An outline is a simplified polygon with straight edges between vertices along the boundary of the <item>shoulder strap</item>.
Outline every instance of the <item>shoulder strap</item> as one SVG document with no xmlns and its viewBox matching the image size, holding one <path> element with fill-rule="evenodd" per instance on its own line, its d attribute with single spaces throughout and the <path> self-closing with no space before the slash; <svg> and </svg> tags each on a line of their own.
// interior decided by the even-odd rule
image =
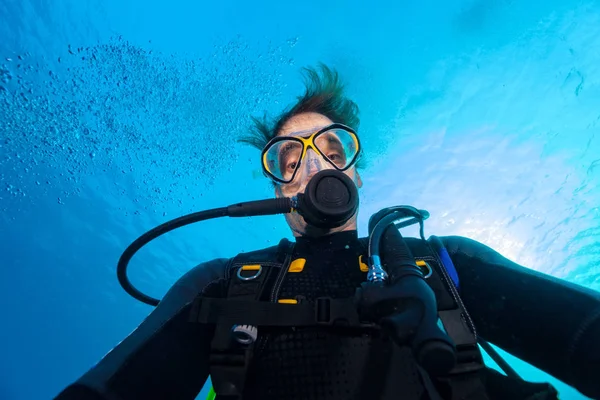
<svg viewBox="0 0 600 400">
<path fill-rule="evenodd" d="M 481 372 L 485 367 L 481 353 L 478 346 L 476 329 L 459 295 L 456 285 L 458 281 L 457 274 L 453 273 L 454 267 L 450 272 L 443 256 L 445 249 L 442 244 L 433 237 L 428 240 L 413 238 L 404 238 L 417 262 L 429 270 L 426 280 L 434 292 L 436 297 L 438 309 L 438 316 L 446 332 L 455 344 L 457 355 L 457 365 L 445 376 L 432 378 L 441 386 L 440 390 L 444 393 L 444 398 L 455 400 L 479 399 L 484 400 L 488 398 L 481 376 Z"/>
<path fill-rule="evenodd" d="M 422 269 L 427 282 L 435 293 L 438 309 L 438 315 L 447 333 L 454 342 L 457 350 L 457 365 L 447 376 L 435 378 L 438 383 L 445 387 L 446 397 L 453 400 L 461 399 L 466 400 L 484 400 L 488 398 L 481 377 L 481 372 L 485 366 L 478 346 L 476 330 L 460 297 L 457 288 L 459 282 L 458 276 L 449 256 L 442 243 L 435 236 L 427 240 L 409 237 L 404 239 L 416 261 L 417 265 Z M 429 393 L 435 393 L 430 380 L 423 376 L 423 382 Z M 361 242 L 366 252 L 368 249 L 368 238 L 360 238 Z M 426 373 L 421 369 L 421 374 Z"/>
<path fill-rule="evenodd" d="M 448 274 L 454 284 L 455 288 L 459 290 L 459 278 L 458 273 L 447 251 L 440 238 L 436 236 L 431 236 L 429 240 L 438 255 L 441 262 L 441 266 Z M 517 373 L 502 357 L 488 342 L 476 335 L 479 344 L 498 365 L 506 375 L 514 379 L 522 379 Z M 460 298 L 457 291 L 456 296 Z M 464 306 L 461 301 L 462 308 L 464 308 Z"/>
<path fill-rule="evenodd" d="M 190 321 L 215 324 L 215 331 L 211 344 L 210 367 L 210 373 L 213 389 L 218 399 L 225 400 L 234 400 L 241 399 L 244 389 L 247 372 L 253 354 L 254 346 L 258 334 L 256 326 L 248 324 L 243 325 L 237 324 L 229 318 L 219 318 L 218 302 L 224 300 L 199 297 L 195 301 Z M 228 305 L 255 303 L 265 299 L 279 276 L 284 265 L 286 255 L 293 250 L 293 243 L 284 238 L 275 246 L 246 253 L 242 253 L 234 257 L 226 274 L 227 288 Z M 245 310 L 233 308 L 234 314 Z"/>
</svg>

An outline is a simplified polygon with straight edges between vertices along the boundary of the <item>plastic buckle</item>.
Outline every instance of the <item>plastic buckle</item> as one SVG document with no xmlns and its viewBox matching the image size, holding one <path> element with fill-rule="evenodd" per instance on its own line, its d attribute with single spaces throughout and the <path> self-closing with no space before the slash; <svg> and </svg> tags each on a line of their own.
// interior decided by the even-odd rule
<svg viewBox="0 0 600 400">
<path fill-rule="evenodd" d="M 483 358 L 479 349 L 476 344 L 474 345 L 460 345 L 456 347 L 457 362 L 455 366 L 448 374 L 449 376 L 471 372 L 475 372 L 481 370 L 484 366 Z"/>
<path fill-rule="evenodd" d="M 332 325 L 331 312 L 331 298 L 327 297 L 321 297 L 316 299 L 315 306 L 315 313 L 316 321 L 318 325 Z"/>
<path fill-rule="evenodd" d="M 369 321 L 361 321 L 360 317 L 353 303 L 349 300 L 332 299 L 328 297 L 321 297 L 316 299 L 315 304 L 315 320 L 317 325 L 326 326 L 336 326 L 357 329 L 365 329 L 370 330 L 379 328 L 377 325 Z"/>
</svg>

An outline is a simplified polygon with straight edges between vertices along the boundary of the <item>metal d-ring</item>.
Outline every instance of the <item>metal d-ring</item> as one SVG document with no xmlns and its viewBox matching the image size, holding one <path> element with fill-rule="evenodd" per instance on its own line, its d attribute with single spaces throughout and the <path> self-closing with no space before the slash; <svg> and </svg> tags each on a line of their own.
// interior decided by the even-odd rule
<svg viewBox="0 0 600 400">
<path fill-rule="evenodd" d="M 432 268 L 427 261 L 423 260 L 420 260 L 424 263 L 427 270 L 427 273 L 424 274 L 424 279 L 426 279 L 432 276 L 433 270 Z"/>
<path fill-rule="evenodd" d="M 241 271 L 242 272 L 244 267 L 243 266 L 239 268 L 237 272 L 237 276 L 240 280 L 247 281 L 255 279 L 261 274 L 262 270 L 262 266 L 260 264 L 259 267 L 254 275 L 248 276 L 245 277 L 241 275 Z"/>
</svg>

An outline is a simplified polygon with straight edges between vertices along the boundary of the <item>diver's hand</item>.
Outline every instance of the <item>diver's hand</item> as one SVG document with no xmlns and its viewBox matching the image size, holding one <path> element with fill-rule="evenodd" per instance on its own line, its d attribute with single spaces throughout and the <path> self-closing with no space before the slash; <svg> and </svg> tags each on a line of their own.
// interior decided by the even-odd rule
<svg viewBox="0 0 600 400">
<path fill-rule="evenodd" d="M 423 308 L 414 297 L 408 297 L 401 293 L 397 285 L 387 285 L 383 282 L 364 282 L 356 291 L 355 299 L 358 312 L 362 320 L 378 324 L 391 334 L 393 340 L 399 345 L 406 345 L 409 340 L 413 337 L 422 318 Z"/>
<path fill-rule="evenodd" d="M 379 324 L 398 346 L 410 346 L 418 363 L 429 372 L 435 375 L 443 374 L 451 370 L 456 364 L 456 350 L 453 342 L 448 336 L 437 324 L 437 309 L 434 295 L 423 279 L 415 275 L 408 275 L 392 284 L 388 284 L 381 282 L 365 282 L 357 289 L 355 299 L 358 312 L 361 319 Z M 433 308 L 434 313 L 429 312 Z"/>
</svg>

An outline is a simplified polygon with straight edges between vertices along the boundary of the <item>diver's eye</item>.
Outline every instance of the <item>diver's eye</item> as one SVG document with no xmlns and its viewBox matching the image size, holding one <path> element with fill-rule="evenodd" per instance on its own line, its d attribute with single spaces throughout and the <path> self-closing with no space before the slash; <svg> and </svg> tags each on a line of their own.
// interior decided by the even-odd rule
<svg viewBox="0 0 600 400">
<path fill-rule="evenodd" d="M 339 166 L 344 166 L 345 164 L 345 157 L 338 153 L 332 153 L 327 155 L 327 157 L 334 163 Z"/>
</svg>

